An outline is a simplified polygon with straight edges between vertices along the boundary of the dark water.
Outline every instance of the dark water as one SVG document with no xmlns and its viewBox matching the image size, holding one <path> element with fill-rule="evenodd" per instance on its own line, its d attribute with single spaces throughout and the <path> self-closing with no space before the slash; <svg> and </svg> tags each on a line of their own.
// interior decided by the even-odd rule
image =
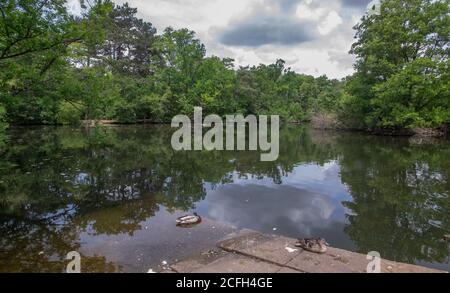
<svg viewBox="0 0 450 293">
<path fill-rule="evenodd" d="M 63 271 L 66 253 L 73 250 L 83 252 L 84 271 L 128 271 L 116 259 L 129 259 L 129 263 L 138 262 L 147 256 L 155 261 L 180 255 L 183 249 L 178 248 L 183 241 L 195 244 L 209 237 L 214 242 L 221 232 L 203 232 L 203 237 L 193 237 L 190 231 L 174 227 L 174 217 L 186 211 L 196 211 L 207 219 L 244 228 L 293 237 L 324 237 L 333 246 L 363 253 L 378 251 L 384 258 L 449 270 L 449 245 L 441 239 L 450 232 L 450 143 L 446 141 L 431 142 L 407 138 L 377 137 L 354 133 L 318 132 L 299 126 L 283 127 L 280 136 L 280 156 L 277 162 L 260 162 L 260 153 L 253 152 L 174 152 L 170 146 L 171 129 L 164 126 L 131 126 L 90 129 L 78 128 L 14 128 L 9 131 L 6 143 L 0 152 L 0 271 Z M 227 228 L 216 227 L 225 234 Z"/>
</svg>

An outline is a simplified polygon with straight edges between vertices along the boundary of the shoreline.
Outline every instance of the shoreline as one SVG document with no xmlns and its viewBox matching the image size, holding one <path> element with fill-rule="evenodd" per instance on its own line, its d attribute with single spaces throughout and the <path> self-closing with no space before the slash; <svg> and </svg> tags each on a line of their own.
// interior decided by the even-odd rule
<svg viewBox="0 0 450 293">
<path fill-rule="evenodd" d="M 371 129 L 354 127 L 347 125 L 338 119 L 335 114 L 325 113 L 319 113 L 314 115 L 309 123 L 313 129 L 318 130 L 340 131 L 351 132 L 358 132 L 365 133 L 370 135 L 379 136 L 404 137 L 425 138 L 433 138 L 437 139 L 442 138 L 447 138 L 450 133 L 450 126 L 446 124 L 439 127 L 433 128 L 420 127 L 414 128 L 401 128 L 397 127 L 387 128 L 375 128 Z"/>
<path fill-rule="evenodd" d="M 445 139 L 449 137 L 450 133 L 450 127 L 446 125 L 436 128 L 414 128 L 410 129 L 392 128 L 365 129 L 349 127 L 343 125 L 338 122 L 320 118 L 314 118 L 308 122 L 300 122 L 296 121 L 290 122 L 284 122 L 285 124 L 302 126 L 300 125 L 310 126 L 313 130 L 357 133 L 361 133 L 374 136 L 405 137 L 427 139 Z M 125 123 L 114 120 L 81 120 L 78 126 L 86 127 L 107 126 L 129 126 L 144 125 L 167 126 L 172 124 L 168 122 L 156 122 L 146 119 L 142 119 L 132 123 Z M 8 124 L 6 130 L 10 127 L 17 127 L 21 128 L 32 127 L 58 127 L 73 126 L 75 125 L 57 124 Z"/>
</svg>

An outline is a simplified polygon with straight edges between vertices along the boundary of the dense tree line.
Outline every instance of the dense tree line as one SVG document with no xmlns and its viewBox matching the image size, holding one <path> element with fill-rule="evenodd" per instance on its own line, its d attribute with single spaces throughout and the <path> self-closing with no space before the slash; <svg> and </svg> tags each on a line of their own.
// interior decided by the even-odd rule
<svg viewBox="0 0 450 293">
<path fill-rule="evenodd" d="M 158 35 L 152 24 L 136 17 L 137 9 L 124 5 L 115 7 L 111 1 L 92 1 L 83 5 L 83 16 L 72 16 L 66 10 L 64 1 L 48 1 L 40 0 L 18 1 L 10 0 L 1 4 L 2 11 L 0 52 L 2 109 L 6 109 L 6 120 L 12 123 L 35 124 L 74 123 L 82 119 L 112 119 L 132 123 L 139 119 L 146 119 L 156 122 L 167 122 L 178 113 L 191 114 L 195 105 L 203 107 L 205 112 L 223 115 L 236 113 L 249 114 L 277 113 L 290 121 L 307 120 L 322 101 L 327 106 L 341 94 L 340 82 L 323 77 L 316 79 L 310 76 L 297 74 L 285 67 L 284 60 L 277 60 L 274 64 L 234 69 L 233 60 L 206 56 L 205 46 L 196 38 L 195 33 L 186 29 L 175 30 L 169 27 Z"/>
<path fill-rule="evenodd" d="M 109 0 L 83 0 L 81 16 L 68 13 L 65 0 L 4 0 L 0 4 L 0 120 L 16 124 L 65 124 L 76 123 L 82 119 L 111 119 L 130 124 L 141 119 L 157 122 L 167 122 L 176 114 L 191 114 L 195 106 L 203 107 L 205 113 L 228 114 L 279 114 L 286 121 L 308 121 L 316 112 L 335 112 L 340 119 L 357 128 L 414 127 L 434 127 L 450 122 L 449 63 L 449 1 L 413 0 L 383 0 L 381 15 L 364 16 L 356 28 L 356 41 L 351 50 L 357 57 L 356 74 L 341 81 L 295 73 L 281 59 L 269 65 L 235 68 L 231 58 L 206 57 L 206 48 L 191 30 L 184 29 L 176 30 L 169 27 L 159 34 L 152 24 L 137 17 L 137 9 L 125 5 L 117 6 Z"/>
</svg>

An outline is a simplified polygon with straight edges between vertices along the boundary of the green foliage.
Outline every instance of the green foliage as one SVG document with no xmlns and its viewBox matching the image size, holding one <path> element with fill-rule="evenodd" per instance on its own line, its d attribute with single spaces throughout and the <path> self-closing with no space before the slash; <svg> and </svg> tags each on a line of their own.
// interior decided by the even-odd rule
<svg viewBox="0 0 450 293">
<path fill-rule="evenodd" d="M 139 120 L 158 122 L 169 122 L 175 114 L 192 114 L 195 106 L 202 106 L 205 114 L 279 114 L 287 121 L 305 121 L 322 108 L 333 108 L 341 93 L 341 82 L 321 77 L 317 79 L 310 76 L 300 75 L 287 69 L 283 60 L 277 60 L 274 64 L 245 67 L 235 70 L 232 58 L 205 57 L 206 48 L 191 30 L 184 29 L 176 30 L 169 27 L 159 36 L 152 24 L 137 17 L 137 9 L 125 5 L 115 6 L 109 1 L 82 1 L 82 15 L 75 17 L 66 12 L 65 1 L 30 1 L 11 1 L 1 6 L 7 18 L 0 20 L 0 68 L 0 88 L 7 114 L 7 120 L 13 123 L 28 124 L 73 124 L 82 119 L 113 119 L 123 123 L 133 123 Z M 13 24 L 21 29 L 11 36 Z"/>
<path fill-rule="evenodd" d="M 339 90 L 340 82 L 323 77 L 317 78 L 310 76 L 298 74 L 285 67 L 285 62 L 280 59 L 273 64 L 267 65 L 262 65 L 251 67 L 241 67 L 236 73 L 236 84 L 234 94 L 236 103 L 235 108 L 235 112 L 240 112 L 246 114 L 278 114 L 286 121 L 308 121 L 315 112 L 320 111 L 327 106 L 337 103 L 341 94 Z M 330 87 L 337 93 L 336 100 L 330 96 Z"/>
<path fill-rule="evenodd" d="M 73 104 L 67 101 L 65 101 L 60 103 L 56 118 L 58 124 L 67 125 L 74 125 L 79 124 L 79 123 L 81 119 L 81 113 L 79 109 Z"/>
<path fill-rule="evenodd" d="M 136 117 L 135 108 L 129 103 L 122 99 L 121 99 L 117 101 L 116 100 L 114 116 L 121 123 L 127 124 L 136 122 Z"/>
<path fill-rule="evenodd" d="M 4 122 L 5 118 L 6 111 L 4 107 L 0 104 L 0 123 L 3 122 Z"/>
<path fill-rule="evenodd" d="M 25 56 L 36 52 L 52 55 L 60 53 L 65 50 L 68 44 L 78 41 L 81 37 L 77 33 L 71 21 L 71 17 L 67 12 L 65 5 L 67 1 L 61 0 L 54 0 L 50 1 L 44 0 L 5 0 L 0 5 L 2 16 L 0 19 L 0 28 L 2 32 L 0 40 L 0 60 L 9 60 Z"/>
<path fill-rule="evenodd" d="M 365 105 L 362 100 L 356 97 L 345 92 L 340 99 L 336 109 L 337 114 L 340 122 L 343 122 L 347 128 L 359 129 L 363 129 L 365 127 L 364 123 L 365 117 L 364 115 L 365 111 Z"/>
<path fill-rule="evenodd" d="M 437 63 L 429 58 L 421 58 L 408 63 L 403 70 L 391 76 L 386 82 L 379 84 L 374 87 L 375 96 L 372 100 L 373 111 L 369 117 L 370 121 L 377 117 L 381 117 L 379 124 L 383 127 L 393 127 L 397 126 L 406 127 L 431 127 L 441 125 L 446 122 L 450 121 L 449 111 L 450 99 L 450 95 L 449 88 L 450 84 L 449 73 L 447 65 Z"/>
<path fill-rule="evenodd" d="M 450 25 L 449 8 L 445 1 L 417 0 L 383 0 L 381 15 L 365 16 L 355 28 L 357 40 L 351 50 L 357 57 L 355 74 L 343 81 L 331 80 L 324 76 L 317 78 L 292 72 L 281 59 L 272 64 L 235 68 L 230 58 L 206 57 L 206 48 L 191 30 L 183 29 L 176 30 L 170 27 L 158 35 L 152 24 L 137 17 L 137 10 L 126 4 L 117 7 L 110 1 L 83 1 L 82 16 L 69 15 L 64 0 L 45 1 L 41 0 L 14 1 L 3 1 L 0 7 L 5 16 L 0 19 L 0 91 L 8 122 L 24 124 L 73 124 L 79 119 L 114 119 L 127 124 L 142 120 L 157 122 L 169 122 L 174 115 L 183 114 L 191 115 L 195 106 L 201 106 L 206 114 L 278 114 L 286 121 L 308 121 L 318 112 L 332 113 L 353 128 L 391 128 L 434 127 L 450 122 L 449 97 L 449 43 Z"/>
<path fill-rule="evenodd" d="M 20 1 L 11 0 L 0 3 L 2 15 L 0 19 L 0 93 L 4 105 L 7 111 L 7 118 L 9 122 L 23 124 L 52 124 L 57 123 L 57 117 L 61 102 L 66 99 L 74 99 L 75 91 L 67 95 L 67 88 L 78 82 L 70 78 L 75 64 L 69 60 L 71 46 L 99 41 L 100 30 L 96 23 L 101 22 L 105 13 L 111 8 L 111 3 L 107 1 L 96 1 L 95 5 L 85 11 L 82 17 L 77 18 L 69 14 L 66 9 L 66 1 L 60 0 L 32 0 Z"/>
<path fill-rule="evenodd" d="M 158 35 L 152 24 L 137 17 L 137 10 L 126 4 L 117 7 L 110 1 L 82 1 L 82 15 L 76 17 L 68 14 L 64 0 L 33 0 L 21 1 L 7 0 L 0 5 L 4 16 L 0 20 L 0 91 L 8 122 L 24 124 L 73 124 L 79 119 L 113 119 L 125 123 L 147 120 L 155 122 L 169 122 L 174 115 L 183 114 L 191 115 L 195 106 L 202 106 L 205 114 L 278 114 L 286 121 L 309 121 L 317 112 L 335 113 L 349 126 L 361 128 L 389 128 L 434 127 L 450 122 L 449 65 L 449 43 L 450 25 L 449 8 L 445 1 L 417 0 L 383 0 L 381 15 L 365 16 L 355 28 L 357 40 L 351 50 L 357 56 L 356 73 L 344 81 L 331 80 L 324 76 L 317 78 L 296 73 L 285 67 L 283 59 L 271 64 L 234 69 L 233 60 L 207 56 L 205 47 L 192 31 L 185 29 L 176 30 L 170 27 Z"/>
<path fill-rule="evenodd" d="M 450 122 L 449 111 L 449 60 L 450 8 L 447 1 L 415 0 L 382 0 L 381 15 L 365 16 L 355 28 L 357 41 L 352 48 L 352 52 L 358 57 L 356 67 L 357 71 L 347 84 L 347 91 L 354 96 L 354 102 L 361 111 L 360 120 L 368 128 L 387 128 L 434 127 Z"/>
<path fill-rule="evenodd" d="M 155 94 L 148 94 L 150 95 L 140 97 L 135 104 L 136 114 L 139 119 L 150 119 L 154 122 L 166 122 L 167 103 L 167 99 L 163 94 L 163 96 Z"/>
<path fill-rule="evenodd" d="M 203 59 L 197 70 L 197 76 L 191 90 L 189 92 L 190 99 L 192 104 L 202 106 L 205 112 L 219 114 L 223 115 L 235 112 L 235 101 L 233 101 L 233 95 L 235 75 L 232 69 L 232 64 L 228 59 L 222 60 L 217 57 Z"/>
<path fill-rule="evenodd" d="M 6 125 L 5 120 L 6 110 L 2 106 L 0 103 L 0 154 L 4 150 L 6 137 L 5 132 L 5 131 L 7 124 Z"/>
</svg>

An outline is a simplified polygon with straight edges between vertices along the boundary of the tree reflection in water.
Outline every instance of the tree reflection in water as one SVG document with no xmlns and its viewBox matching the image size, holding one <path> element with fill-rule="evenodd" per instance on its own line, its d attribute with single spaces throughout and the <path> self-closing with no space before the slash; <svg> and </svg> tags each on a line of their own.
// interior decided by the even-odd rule
<svg viewBox="0 0 450 293">
<path fill-rule="evenodd" d="M 0 263 L 0 271 L 60 271 L 67 252 L 80 249 L 80 233 L 88 231 L 92 235 L 115 235 L 124 233 L 131 236 L 142 228 L 141 223 L 155 215 L 162 206 L 169 212 L 194 209 L 208 194 L 207 185 L 213 188 L 230 184 L 237 178 L 270 179 L 273 186 L 283 185 L 287 177 L 296 172 L 298 166 L 305 164 L 323 165 L 333 160 L 340 166 L 341 184 L 346 186 L 352 200 L 340 203 L 347 208 L 347 222 L 344 230 L 361 253 L 377 250 L 386 258 L 406 262 L 448 263 L 449 246 L 440 239 L 450 231 L 450 203 L 449 198 L 450 148 L 447 140 L 431 144 L 419 144 L 404 138 L 374 137 L 351 133 L 316 132 L 300 126 L 285 126 L 280 133 L 280 158 L 275 162 L 259 162 L 259 152 L 174 152 L 170 143 L 172 130 L 166 126 L 128 126 L 124 127 L 74 128 L 14 128 L 10 130 L 0 160 Z M 120 267 L 110 263 L 102 256 L 86 257 L 86 271 L 120 271 Z"/>
</svg>

